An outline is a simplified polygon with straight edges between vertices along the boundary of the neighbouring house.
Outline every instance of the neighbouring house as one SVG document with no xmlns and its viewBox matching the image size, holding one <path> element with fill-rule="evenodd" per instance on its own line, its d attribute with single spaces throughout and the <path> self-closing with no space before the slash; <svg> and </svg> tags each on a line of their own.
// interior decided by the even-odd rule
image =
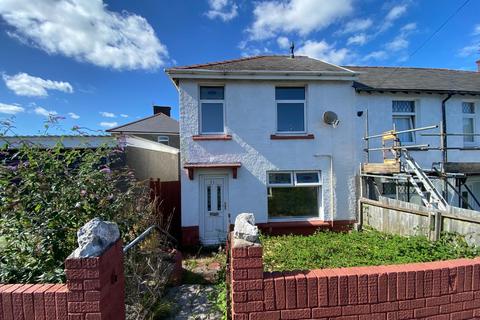
<svg viewBox="0 0 480 320">
<path fill-rule="evenodd" d="M 124 142 L 126 146 L 126 162 L 128 166 L 135 170 L 136 177 L 140 180 L 155 179 L 159 179 L 164 182 L 179 180 L 179 125 L 178 121 L 170 117 L 171 107 L 167 106 L 153 106 L 154 115 L 106 130 L 118 139 Z"/>
<path fill-rule="evenodd" d="M 448 132 L 476 133 L 480 109 L 480 72 L 474 72 L 438 69 L 408 68 L 342 67 L 304 56 L 257 56 L 246 58 L 167 69 L 166 71 L 178 89 L 180 104 L 180 139 L 183 242 L 189 244 L 196 243 L 213 244 L 223 241 L 227 230 L 240 212 L 253 212 L 260 228 L 271 233 L 297 232 L 306 233 L 321 228 L 342 229 L 356 221 L 359 168 L 363 158 L 366 110 L 369 115 L 368 132 L 372 134 L 387 131 L 395 124 L 398 130 L 437 124 L 442 118 L 442 100 L 446 110 Z M 470 163 L 468 179 L 474 189 L 480 169 L 480 155 L 476 151 L 480 137 L 471 135 L 463 137 L 450 136 L 448 140 L 451 146 L 462 146 L 461 150 L 454 150 L 448 153 L 448 163 L 461 170 L 461 163 Z M 402 135 L 402 143 L 439 145 L 439 138 L 412 133 Z M 427 168 L 442 160 L 440 152 L 432 151 L 425 152 L 413 151 L 420 163 Z"/>
<path fill-rule="evenodd" d="M 171 107 L 167 106 L 153 106 L 153 115 L 106 130 L 106 131 L 115 135 L 126 135 L 138 137 L 150 140 L 164 144 L 178 149 L 180 144 L 179 141 L 179 125 L 178 121 L 170 117 L 171 113 Z"/>
</svg>

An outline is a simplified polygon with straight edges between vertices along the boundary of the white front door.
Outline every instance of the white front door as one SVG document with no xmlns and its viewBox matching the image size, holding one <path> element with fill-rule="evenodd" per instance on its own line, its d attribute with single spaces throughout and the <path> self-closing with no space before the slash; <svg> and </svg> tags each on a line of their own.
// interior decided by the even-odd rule
<svg viewBox="0 0 480 320">
<path fill-rule="evenodd" d="M 203 176 L 203 183 L 202 200 L 203 214 L 200 234 L 202 244 L 215 244 L 222 243 L 226 240 L 227 232 L 227 212 L 228 205 L 227 201 L 228 197 L 227 188 L 227 176 Z"/>
</svg>

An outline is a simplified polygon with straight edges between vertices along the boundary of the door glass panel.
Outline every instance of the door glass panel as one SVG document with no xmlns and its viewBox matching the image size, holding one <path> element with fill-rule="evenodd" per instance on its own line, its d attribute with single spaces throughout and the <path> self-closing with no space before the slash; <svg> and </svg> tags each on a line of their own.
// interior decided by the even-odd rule
<svg viewBox="0 0 480 320">
<path fill-rule="evenodd" d="M 221 211 L 221 187 L 219 186 L 217 186 L 217 210 L 220 211 Z"/>
<path fill-rule="evenodd" d="M 207 186 L 207 211 L 211 211 L 211 186 Z"/>
</svg>

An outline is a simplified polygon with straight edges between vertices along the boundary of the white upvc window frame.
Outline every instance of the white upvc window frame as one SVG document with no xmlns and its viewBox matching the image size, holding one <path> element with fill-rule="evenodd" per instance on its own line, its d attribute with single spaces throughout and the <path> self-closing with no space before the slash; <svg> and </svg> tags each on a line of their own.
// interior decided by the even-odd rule
<svg viewBox="0 0 480 320">
<path fill-rule="evenodd" d="M 307 87 L 306 85 L 279 85 L 274 87 L 275 109 L 275 122 L 276 134 L 283 135 L 307 134 L 307 132 Z M 303 103 L 304 131 L 280 131 L 278 127 L 278 103 Z M 278 88 L 293 88 L 291 87 L 298 88 L 303 87 L 304 91 L 305 99 L 301 100 L 277 100 L 275 96 L 275 90 Z"/>
<path fill-rule="evenodd" d="M 200 84 L 198 87 L 199 109 L 199 116 L 198 120 L 199 124 L 199 135 L 221 135 L 225 134 L 226 110 L 225 112 L 226 106 L 225 101 L 226 93 L 226 89 L 224 84 Z M 203 125 L 202 121 L 202 117 L 203 103 L 222 103 L 223 123 L 223 130 L 218 132 L 204 132 L 202 126 Z M 217 99 L 201 99 L 201 87 L 223 87 L 223 96 L 224 96 L 223 100 Z"/>
<path fill-rule="evenodd" d="M 320 170 L 275 170 L 273 171 L 267 171 L 267 179 L 266 183 L 267 191 L 267 203 L 268 201 L 268 196 L 271 196 L 270 192 L 270 188 L 285 188 L 292 187 L 296 188 L 309 187 L 318 187 L 317 192 L 317 203 L 318 215 L 314 216 L 296 216 L 274 217 L 270 217 L 267 210 L 267 216 L 269 221 L 294 221 L 317 220 L 322 218 L 323 212 L 323 191 L 322 174 Z M 286 183 L 278 184 L 269 184 L 269 173 L 290 173 L 291 177 L 291 183 L 285 184 Z M 296 177 L 296 173 L 316 173 L 318 176 L 318 183 L 298 183 Z"/>
<path fill-rule="evenodd" d="M 471 119 L 472 121 L 473 134 L 476 134 L 477 130 L 476 129 L 476 117 L 477 105 L 474 101 L 468 100 L 464 100 L 466 101 L 462 101 L 462 106 L 461 104 L 462 112 L 462 133 L 464 133 L 463 122 L 464 119 Z M 463 136 L 463 142 L 465 147 L 475 146 L 477 145 L 477 141 L 476 136 L 472 136 L 473 140 L 474 141 L 464 141 L 467 136 Z M 463 113 L 463 103 L 469 103 L 473 104 L 473 113 Z"/>
<path fill-rule="evenodd" d="M 410 99 L 392 99 L 391 101 L 392 113 L 392 124 L 394 124 L 394 119 L 397 118 L 408 119 L 410 123 L 411 129 L 415 129 L 416 127 L 417 111 L 418 104 L 416 100 Z M 414 111 L 412 112 L 394 112 L 393 109 L 393 105 L 394 101 L 404 101 L 413 102 Z M 416 136 L 415 132 L 411 132 L 412 140 L 413 141 L 401 141 L 402 144 L 407 145 L 416 143 Z M 398 130 L 397 128 L 394 129 Z"/>
<path fill-rule="evenodd" d="M 157 142 L 160 143 L 165 144 L 164 141 L 165 143 L 166 141 L 166 145 L 170 145 L 170 137 L 166 135 L 161 135 L 157 136 Z"/>
</svg>

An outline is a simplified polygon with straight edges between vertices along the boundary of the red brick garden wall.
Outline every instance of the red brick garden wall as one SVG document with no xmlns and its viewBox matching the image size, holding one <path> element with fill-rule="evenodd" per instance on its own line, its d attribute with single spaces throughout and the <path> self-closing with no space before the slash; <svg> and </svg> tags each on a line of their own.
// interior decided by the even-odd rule
<svg viewBox="0 0 480 320">
<path fill-rule="evenodd" d="M 230 249 L 230 272 L 232 319 L 237 320 L 284 319 L 333 319 L 364 320 L 429 319 L 443 320 L 466 319 L 480 319 L 480 259 L 462 259 L 438 262 L 385 266 L 326 269 L 292 272 L 263 272 L 262 246 L 257 246 Z"/>
<path fill-rule="evenodd" d="M 120 239 L 99 257 L 72 259 L 65 260 L 67 284 L 0 284 L 0 320 L 8 320 L 12 319 L 19 320 L 58 320 L 62 319 L 75 320 L 90 320 L 125 319 L 125 307 L 124 300 L 125 284 L 124 280 L 122 243 Z"/>
</svg>

